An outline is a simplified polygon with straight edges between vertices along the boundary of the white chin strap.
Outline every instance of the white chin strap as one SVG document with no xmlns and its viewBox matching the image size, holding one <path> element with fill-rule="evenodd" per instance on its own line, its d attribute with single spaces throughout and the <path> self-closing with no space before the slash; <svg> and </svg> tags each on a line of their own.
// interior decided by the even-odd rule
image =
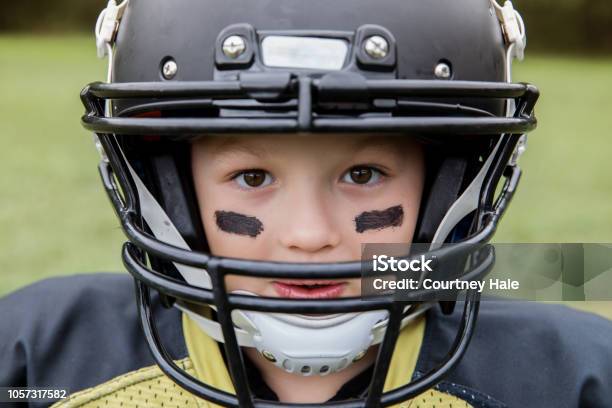
<svg viewBox="0 0 612 408">
<path fill-rule="evenodd" d="M 248 328 L 258 351 L 267 359 L 288 372 L 306 375 L 318 374 L 323 375 L 339 371 L 364 357 L 369 347 L 381 341 L 386 327 L 388 314 L 386 311 L 376 311 L 313 317 L 285 314 L 276 314 L 244 311 L 244 315 L 252 322 L 252 326 Z"/>
<path fill-rule="evenodd" d="M 256 348 L 264 358 L 285 371 L 305 376 L 316 375 L 325 375 L 343 370 L 352 363 L 362 359 L 370 347 L 382 342 L 388 321 L 388 313 L 384 311 L 376 311 L 318 316 L 270 313 L 237 310 L 232 313 L 237 341 L 240 346 Z M 177 304 L 178 308 L 188 315 L 203 331 L 219 342 L 224 342 L 220 324 L 193 311 L 186 304 Z M 421 308 L 418 313 L 413 314 L 402 322 L 402 328 L 428 308 Z M 238 294 L 256 295 L 243 291 L 237 291 Z"/>
</svg>

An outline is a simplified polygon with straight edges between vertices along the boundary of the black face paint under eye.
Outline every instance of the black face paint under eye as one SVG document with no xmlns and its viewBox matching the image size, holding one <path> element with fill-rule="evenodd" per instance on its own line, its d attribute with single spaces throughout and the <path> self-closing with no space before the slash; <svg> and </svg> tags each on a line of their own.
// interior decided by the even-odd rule
<svg viewBox="0 0 612 408">
<path fill-rule="evenodd" d="M 402 225 L 404 213 L 401 205 L 397 205 L 380 211 L 370 211 L 362 213 L 355 218 L 356 232 L 362 233 L 368 230 L 378 230 L 390 227 L 398 227 Z"/>
<path fill-rule="evenodd" d="M 230 211 L 215 211 L 216 224 L 220 229 L 225 232 L 240 235 L 246 235 L 254 238 L 263 231 L 263 225 L 261 221 L 255 217 L 248 216 Z"/>
</svg>

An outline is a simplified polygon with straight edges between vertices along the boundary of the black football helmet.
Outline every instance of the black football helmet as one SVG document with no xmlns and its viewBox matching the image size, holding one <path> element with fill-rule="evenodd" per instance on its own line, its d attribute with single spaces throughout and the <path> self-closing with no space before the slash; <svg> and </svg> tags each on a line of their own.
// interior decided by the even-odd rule
<svg viewBox="0 0 612 408">
<path fill-rule="evenodd" d="M 526 36 L 522 20 L 509 1 L 502 7 L 493 0 L 312 0 L 306 1 L 250 0 L 127 0 L 118 5 L 111 0 L 96 24 L 98 52 L 109 60 L 107 81 L 90 83 L 80 94 L 86 110 L 81 123 L 94 134 L 102 158 L 99 169 L 106 190 L 128 239 L 121 252 L 125 265 L 136 281 L 138 307 L 147 341 L 160 368 L 183 388 L 209 401 L 227 407 L 272 406 L 268 402 L 252 399 L 240 346 L 252 346 L 264 353 L 265 345 L 253 341 L 251 316 L 322 314 L 351 316 L 349 323 L 362 327 L 368 344 L 381 343 L 367 397 L 333 404 L 338 407 L 387 406 L 412 398 L 440 381 L 460 360 L 473 333 L 478 311 L 478 293 L 466 292 L 462 320 L 453 348 L 434 370 L 406 385 L 383 394 L 384 382 L 398 335 L 407 320 L 424 309 L 421 299 L 406 303 L 395 302 L 393 296 L 305 300 L 258 297 L 226 292 L 224 277 L 229 274 L 279 278 L 322 279 L 361 278 L 362 262 L 318 263 L 279 263 L 220 257 L 208 252 L 190 170 L 189 141 L 201 134 L 312 133 L 326 132 L 345 133 L 401 134 L 426 141 L 426 184 L 414 242 L 431 243 L 429 250 L 440 259 L 452 256 L 460 246 L 441 246 L 445 243 L 484 245 L 490 240 L 517 187 L 521 173 L 516 160 L 525 147 L 526 134 L 537 126 L 533 111 L 539 93 L 533 85 L 511 82 L 512 59 L 523 57 Z M 228 368 L 236 390 L 234 395 L 208 385 L 182 371 L 167 353 L 157 332 L 149 291 L 158 290 L 166 307 L 176 306 L 195 317 L 191 304 L 210 305 L 216 318 L 200 317 L 202 330 L 224 344 Z M 287 371 L 325 374 L 345 368 L 361 351 L 333 361 L 288 360 Z M 467 272 L 478 275 L 491 265 L 480 261 Z M 452 312 L 454 301 L 438 302 L 445 312 Z M 282 347 L 272 353 L 276 361 L 284 359 Z M 483 257 L 491 262 L 492 252 Z"/>
</svg>

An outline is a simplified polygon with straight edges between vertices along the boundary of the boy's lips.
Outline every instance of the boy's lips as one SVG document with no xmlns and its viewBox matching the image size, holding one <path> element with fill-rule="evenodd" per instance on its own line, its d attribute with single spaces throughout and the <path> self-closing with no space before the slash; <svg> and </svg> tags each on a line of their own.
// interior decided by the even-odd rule
<svg viewBox="0 0 612 408">
<path fill-rule="evenodd" d="M 320 298 L 333 298 L 340 297 L 346 286 L 347 282 L 328 281 L 324 280 L 320 281 L 314 280 L 293 280 L 289 281 L 274 281 L 273 286 L 276 292 L 280 297 L 289 298 L 315 299 Z"/>
</svg>

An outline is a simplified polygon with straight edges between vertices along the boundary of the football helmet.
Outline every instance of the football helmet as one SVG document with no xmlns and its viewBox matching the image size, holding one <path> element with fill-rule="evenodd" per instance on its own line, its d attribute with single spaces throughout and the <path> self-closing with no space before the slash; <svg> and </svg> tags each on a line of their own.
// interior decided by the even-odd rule
<svg viewBox="0 0 612 408">
<path fill-rule="evenodd" d="M 93 133 L 102 158 L 99 167 L 102 181 L 129 241 L 122 247 L 123 262 L 136 281 L 138 306 L 145 335 L 156 362 L 167 375 L 190 392 L 219 405 L 238 407 L 258 406 L 264 402 L 253 400 L 240 347 L 256 347 L 270 362 L 299 375 L 325 375 L 343 369 L 374 344 L 380 345 L 367 397 L 333 404 L 339 407 L 386 406 L 412 398 L 440 381 L 460 361 L 474 330 L 479 301 L 477 292 L 466 292 L 460 327 L 452 349 L 433 371 L 397 389 L 383 393 L 384 382 L 399 331 L 430 303 L 416 297 L 408 303 L 395 302 L 393 296 L 307 300 L 258 297 L 246 292 L 227 293 L 224 280 L 228 274 L 273 278 L 324 279 L 359 278 L 364 270 L 361 262 L 315 263 L 266 262 L 215 256 L 208 251 L 190 171 L 189 141 L 201 134 L 308 133 L 312 132 L 401 134 L 427 141 L 426 184 L 414 242 L 430 243 L 429 253 L 441 259 L 455 255 L 461 246 L 442 246 L 447 243 L 484 245 L 490 240 L 517 187 L 521 172 L 516 162 L 525 147 L 526 134 L 537 126 L 533 111 L 539 93 L 533 85 L 511 82 L 512 59 L 522 58 L 526 43 L 524 23 L 509 1 L 501 6 L 494 0 L 377 0 L 250 1 L 246 0 L 128 0 L 118 4 L 111 0 L 96 24 L 98 55 L 108 57 L 108 79 L 87 85 L 80 94 L 86 110 L 81 123 Z M 206 384 L 178 368 L 161 343 L 151 306 L 150 290 L 158 291 L 166 307 L 176 306 L 193 318 L 204 332 L 224 345 L 228 369 L 236 390 L 235 395 Z M 477 276 L 489 269 L 494 255 L 486 251 L 485 262 L 474 263 L 468 273 Z M 210 305 L 214 316 L 202 315 L 193 305 Z M 452 312 L 454 301 L 438 302 L 446 313 Z"/>
</svg>

